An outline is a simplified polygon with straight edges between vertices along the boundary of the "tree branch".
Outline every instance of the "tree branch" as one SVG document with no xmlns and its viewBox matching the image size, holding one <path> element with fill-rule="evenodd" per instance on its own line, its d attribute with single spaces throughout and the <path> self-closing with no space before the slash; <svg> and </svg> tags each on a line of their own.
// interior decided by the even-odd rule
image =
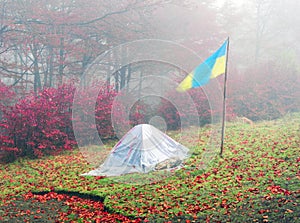
<svg viewBox="0 0 300 223">
<path fill-rule="evenodd" d="M 122 14 L 129 11 L 129 9 L 132 5 L 136 4 L 136 3 L 128 5 L 126 8 L 122 9 L 124 10 L 110 12 L 100 17 L 84 22 L 68 23 L 63 23 L 59 25 L 64 26 L 81 26 L 88 25 L 94 23 L 98 21 L 100 21 L 108 17 L 113 15 Z M 30 19 L 25 21 L 21 20 L 16 21 L 15 24 L 31 24 L 29 23 L 44 25 L 53 25 L 53 23 L 51 23 L 36 19 Z"/>
</svg>

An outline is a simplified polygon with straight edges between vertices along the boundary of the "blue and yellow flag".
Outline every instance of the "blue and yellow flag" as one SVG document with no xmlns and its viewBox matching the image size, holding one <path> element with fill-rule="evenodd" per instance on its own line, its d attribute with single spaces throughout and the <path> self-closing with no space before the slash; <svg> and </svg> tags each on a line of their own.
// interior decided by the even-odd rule
<svg viewBox="0 0 300 223">
<path fill-rule="evenodd" d="M 214 78 L 224 73 L 225 73 L 226 67 L 226 58 L 227 52 L 228 38 L 219 49 L 191 72 L 188 75 L 179 85 L 176 90 L 182 92 L 189 89 L 199 87 L 204 85 L 208 83 L 210 79 Z"/>
</svg>

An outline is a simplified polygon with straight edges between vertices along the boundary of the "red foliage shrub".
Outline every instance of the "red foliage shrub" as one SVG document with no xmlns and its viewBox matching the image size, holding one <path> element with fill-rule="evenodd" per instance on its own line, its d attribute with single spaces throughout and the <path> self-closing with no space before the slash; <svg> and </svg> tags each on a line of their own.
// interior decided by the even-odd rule
<svg viewBox="0 0 300 223">
<path fill-rule="evenodd" d="M 15 105 L 6 108 L 0 126 L 0 145 L 2 151 L 9 151 L 18 152 L 18 156 L 24 156 L 39 157 L 48 154 L 56 154 L 63 150 L 70 150 L 76 144 L 73 131 L 72 120 L 72 115 L 73 101 L 75 89 L 75 85 L 69 84 L 56 88 L 48 88 L 43 90 L 36 95 L 31 94 L 17 101 Z M 97 101 L 94 112 L 96 127 L 98 131 L 101 138 L 109 138 L 115 135 L 111 120 L 111 110 L 114 98 L 118 94 L 110 87 L 101 87 L 100 89 L 94 88 L 87 89 L 81 97 L 82 106 L 83 108 L 82 113 L 81 126 L 86 129 L 88 134 L 88 129 L 96 128 L 93 126 L 85 126 L 86 116 L 92 115 L 86 113 L 84 106 L 88 103 L 92 103 L 91 98 L 91 94 L 98 94 Z M 121 112 L 116 119 L 121 121 L 123 117 Z M 87 135 L 89 140 L 92 136 Z"/>
<path fill-rule="evenodd" d="M 234 116 L 244 116 L 254 121 L 259 120 L 268 120 L 281 117 L 289 112 L 300 112 L 300 78 L 299 73 L 294 66 L 290 66 L 276 62 L 270 61 L 250 68 L 243 73 L 238 73 L 237 71 L 229 72 L 228 77 L 227 88 L 226 119 L 228 120 Z M 184 106 L 184 101 L 178 94 L 174 95 L 170 94 L 168 98 L 177 103 L 184 112 L 179 113 L 171 102 L 164 100 L 159 108 L 162 115 L 167 121 L 170 129 L 174 129 L 178 128 L 184 119 L 188 117 L 194 123 L 198 114 L 200 124 L 205 124 L 210 122 L 210 118 L 214 111 L 210 108 L 206 97 L 204 93 L 201 89 L 192 89 L 187 92 L 191 95 L 197 109 L 197 114 L 190 109 L 193 105 L 188 106 Z M 223 82 L 223 75 L 218 79 Z M 224 84 L 220 83 L 222 87 Z"/>
<path fill-rule="evenodd" d="M 129 115 L 129 120 L 131 125 L 134 126 L 140 124 L 148 123 L 149 120 L 148 119 L 153 116 L 153 112 L 150 105 L 146 103 L 145 102 L 143 99 L 140 99 L 131 107 Z"/>
<path fill-rule="evenodd" d="M 118 126 L 113 126 L 112 120 L 112 116 L 114 116 L 115 122 L 121 125 L 124 121 L 124 111 L 119 103 L 114 101 L 114 100 L 118 93 L 114 90 L 113 86 L 108 86 L 95 84 L 94 86 L 90 86 L 89 89 L 78 89 L 76 101 L 76 110 L 75 115 L 72 120 L 76 122 L 76 131 L 80 136 L 75 140 L 79 140 L 81 145 L 88 144 L 92 144 L 99 135 L 101 139 L 111 138 L 115 136 L 115 130 L 118 131 Z M 118 107 L 114 110 L 115 114 L 112 114 L 112 107 L 114 106 Z M 94 129 L 97 129 L 97 136 L 95 133 Z M 94 124 L 92 121 L 94 118 Z"/>
<path fill-rule="evenodd" d="M 97 89 L 98 93 L 98 95 L 95 110 L 95 117 L 96 125 L 98 132 L 99 136 L 102 138 L 111 138 L 115 136 L 115 131 L 118 131 L 118 126 L 113 126 L 112 120 L 112 116 L 114 116 L 115 121 L 118 125 L 122 126 L 122 123 L 125 123 L 124 109 L 119 101 L 113 101 L 118 94 L 118 93 L 119 92 L 115 91 L 113 86 L 109 86 L 109 87 L 103 85 L 103 86 Z M 112 114 L 112 106 L 116 106 L 118 108 L 113 111 L 116 113 Z"/>
<path fill-rule="evenodd" d="M 265 120 L 278 118 L 289 112 L 294 112 L 299 111 L 300 81 L 300 77 L 295 68 L 283 66 L 274 62 L 268 62 L 255 68 L 249 69 L 243 74 L 234 73 L 229 79 L 228 86 L 229 92 L 228 90 L 229 103 L 237 115 L 241 116 L 245 116 L 253 120 Z"/>
<path fill-rule="evenodd" d="M 12 154 L 14 157 L 14 153 L 18 151 L 18 149 L 14 147 L 12 147 L 12 142 L 13 142 L 10 138 L 6 133 L 5 129 L 9 127 L 4 123 L 0 122 L 0 160 L 8 159 Z M 4 119 L 3 118 L 3 115 L 6 111 L 8 107 L 14 103 L 16 96 L 15 92 L 13 91 L 11 87 L 6 86 L 3 82 L 0 81 L 0 120 Z"/>
<path fill-rule="evenodd" d="M 1 115 L 7 106 L 12 105 L 14 101 L 15 97 L 16 96 L 14 91 L 9 87 L 4 84 L 4 83 L 0 81 L 0 117 L 1 119 Z"/>
<path fill-rule="evenodd" d="M 291 66 L 278 62 L 270 61 L 250 68 L 243 73 L 239 73 L 234 71 L 228 73 L 227 92 L 226 115 L 227 120 L 235 116 L 244 116 L 254 121 L 259 120 L 268 120 L 281 117 L 289 112 L 300 112 L 300 76 L 295 66 Z M 172 95 L 172 92 L 166 97 L 169 101 L 163 99 L 159 109 L 160 113 L 164 117 L 168 124 L 168 129 L 177 129 L 187 117 L 193 125 L 198 117 L 201 124 L 205 124 L 210 122 L 211 115 L 214 114 L 210 107 L 207 98 L 202 90 L 198 88 L 187 91 L 193 99 L 195 105 L 186 106 L 180 94 Z M 181 113 L 175 108 L 174 104 L 178 105 L 182 111 Z M 196 114 L 191 108 L 194 106 L 198 109 Z M 223 75 L 218 79 L 223 82 Z M 220 83 L 222 87 L 224 84 Z"/>
<path fill-rule="evenodd" d="M 164 99 L 163 98 L 158 108 L 159 115 L 164 118 L 165 121 L 167 125 L 167 129 L 171 130 L 175 130 L 179 128 L 180 128 L 181 125 L 179 112 L 178 111 L 174 105 L 168 100 Z"/>
<path fill-rule="evenodd" d="M 73 144 L 71 138 L 68 134 L 70 133 L 72 96 L 74 91 L 74 87 L 67 85 L 63 85 L 57 89 L 51 88 L 45 89 L 37 95 L 32 94 L 22 99 L 19 99 L 16 104 L 6 111 L 2 124 L 5 125 L 5 133 L 9 138 L 11 143 L 11 147 L 18 148 L 19 150 L 19 155 L 24 156 L 30 156 L 39 157 L 45 154 L 55 154 L 65 149 L 71 149 Z"/>
<path fill-rule="evenodd" d="M 192 89 L 188 91 L 194 103 L 191 105 L 187 105 L 184 94 L 178 94 L 173 91 L 169 93 L 166 97 L 168 99 L 162 99 L 158 109 L 159 113 L 165 120 L 167 124 L 168 129 L 174 130 L 179 128 L 183 122 L 192 125 L 197 125 L 199 120 L 200 126 L 211 122 L 211 110 L 209 105 L 208 100 L 204 92 L 199 88 L 196 89 Z"/>
</svg>

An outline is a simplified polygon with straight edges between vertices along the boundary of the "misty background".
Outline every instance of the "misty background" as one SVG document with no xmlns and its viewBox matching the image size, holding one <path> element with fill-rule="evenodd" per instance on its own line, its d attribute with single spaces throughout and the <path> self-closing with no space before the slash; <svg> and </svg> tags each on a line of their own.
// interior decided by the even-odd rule
<svg viewBox="0 0 300 223">
<path fill-rule="evenodd" d="M 187 1 L 167 0 L 153 0 L 149 1 L 135 0 L 50 0 L 0 0 L 0 77 L 2 82 L 13 89 L 21 97 L 32 91 L 36 93 L 47 87 L 57 87 L 70 81 L 78 82 L 88 67 L 97 57 L 110 49 L 123 43 L 140 39 L 159 39 L 171 41 L 181 44 L 193 50 L 204 59 L 220 46 L 229 35 L 230 41 L 228 71 L 228 113 L 240 116 L 245 116 L 253 120 L 274 119 L 291 112 L 297 112 L 300 108 L 300 68 L 299 64 L 300 54 L 300 36 L 299 19 L 300 2 L 296 0 L 253 0 L 249 1 L 217 0 Z M 171 66 L 162 66 L 157 63 L 141 63 L 120 67 L 118 72 L 110 75 L 108 71 L 103 71 L 103 78 L 109 83 L 114 85 L 117 92 L 135 82 L 139 82 L 141 77 L 153 73 L 180 73 L 179 69 Z M 109 64 L 114 67 L 120 64 Z M 223 76 L 218 80 L 222 83 Z"/>
</svg>

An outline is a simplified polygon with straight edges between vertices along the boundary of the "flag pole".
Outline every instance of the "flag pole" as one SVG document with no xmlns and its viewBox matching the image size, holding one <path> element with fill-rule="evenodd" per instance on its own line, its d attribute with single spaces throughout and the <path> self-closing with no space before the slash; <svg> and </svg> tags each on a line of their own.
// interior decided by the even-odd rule
<svg viewBox="0 0 300 223">
<path fill-rule="evenodd" d="M 220 156 L 221 157 L 223 156 L 224 144 L 225 128 L 226 110 L 226 95 L 227 77 L 227 66 L 228 62 L 229 46 L 229 37 L 227 38 L 228 44 L 227 42 L 226 57 L 226 62 L 224 78 L 224 84 L 223 101 L 223 111 L 222 122 L 221 139 Z"/>
</svg>

